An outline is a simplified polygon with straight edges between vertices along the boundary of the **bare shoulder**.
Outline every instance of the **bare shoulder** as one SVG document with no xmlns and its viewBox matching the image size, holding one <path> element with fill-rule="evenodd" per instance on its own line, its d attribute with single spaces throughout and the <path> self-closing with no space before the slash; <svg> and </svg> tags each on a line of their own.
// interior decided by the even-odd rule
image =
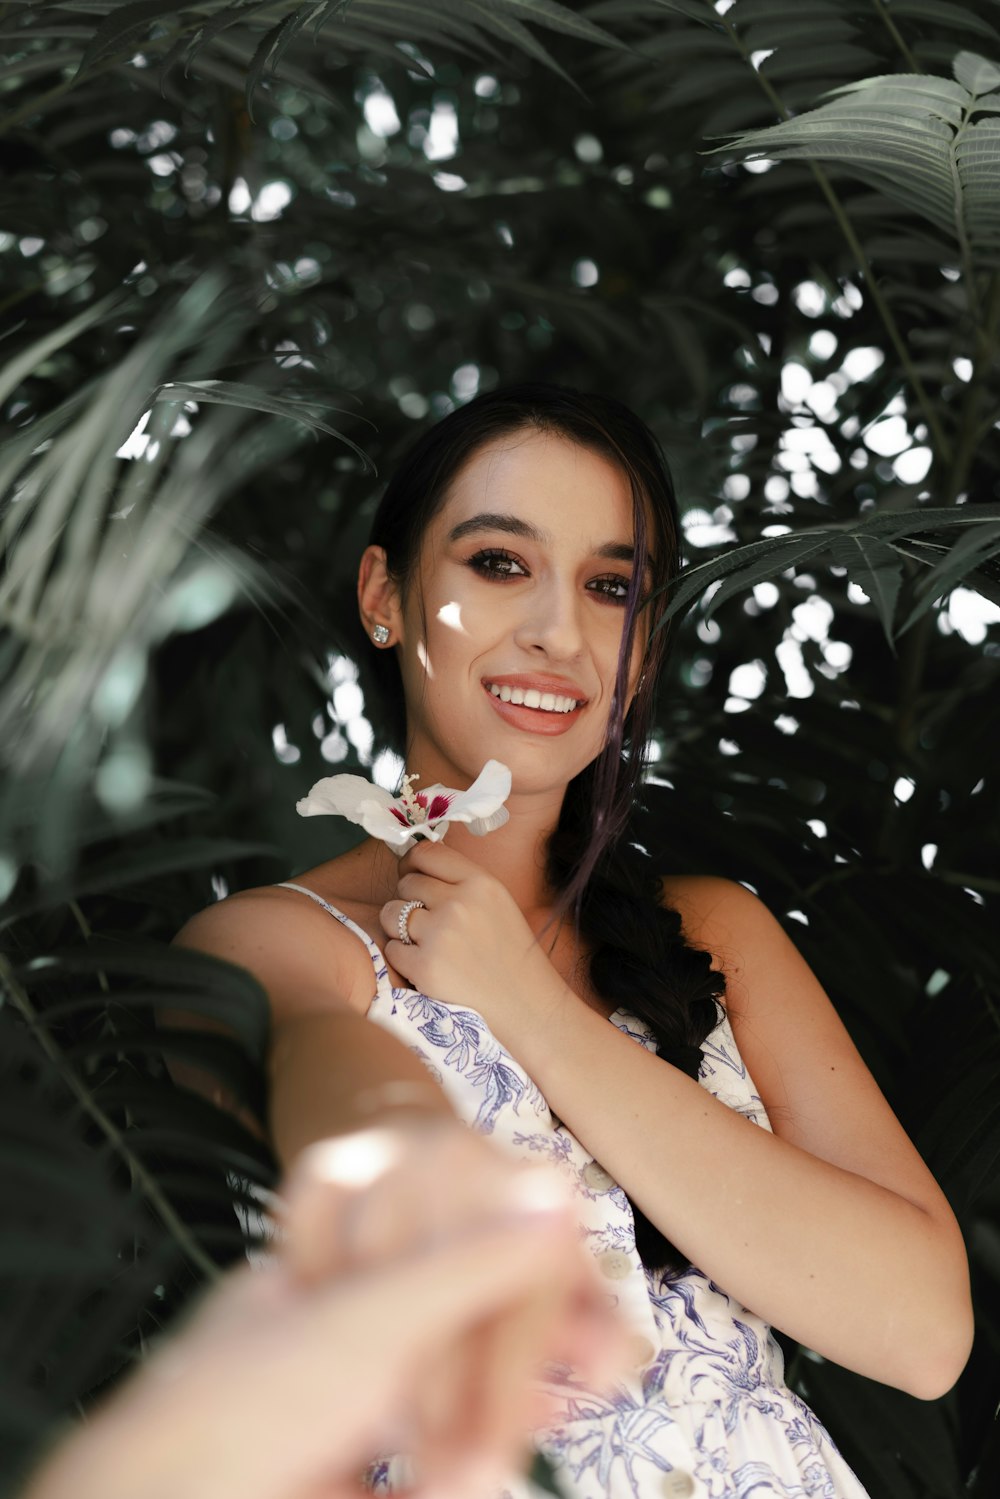
<svg viewBox="0 0 1000 1499">
<path fill-rule="evenodd" d="M 664 876 L 660 881 L 662 903 L 678 912 L 687 941 L 712 953 L 716 966 L 725 970 L 728 979 L 736 978 L 740 966 L 739 939 L 754 929 L 778 924 L 765 904 L 748 888 L 736 881 L 716 876 Z"/>
<path fill-rule="evenodd" d="M 825 991 L 772 912 L 749 888 L 733 880 L 709 876 L 670 876 L 661 880 L 662 903 L 678 911 L 687 942 L 708 952 L 726 980 L 726 1009 L 740 1049 L 758 1084 L 769 1088 L 774 1103 L 781 1109 L 790 1063 L 803 1040 L 820 1041 L 825 1049 L 854 1048 Z M 831 1056 L 828 1067 L 835 1072 L 836 1060 Z M 779 1030 L 781 1045 L 776 1049 L 774 1043 Z"/>
<path fill-rule="evenodd" d="M 360 939 L 314 900 L 301 892 L 277 886 L 261 886 L 238 892 L 194 914 L 173 938 L 175 944 L 200 949 L 247 969 L 260 982 L 268 994 L 273 1020 L 281 1021 L 331 1009 L 367 1010 L 373 991 L 372 961 Z M 295 882 L 328 899 L 316 880 L 304 874 Z"/>
<path fill-rule="evenodd" d="M 820 982 L 772 912 L 752 891 L 735 881 L 712 877 L 666 877 L 662 882 L 662 902 L 678 911 L 687 941 L 708 951 L 726 978 L 726 1008 L 739 1051 L 766 1108 L 775 1134 L 813 1154 L 883 1185 L 931 1212 L 948 1212 L 943 1194 L 896 1118 Z"/>
</svg>

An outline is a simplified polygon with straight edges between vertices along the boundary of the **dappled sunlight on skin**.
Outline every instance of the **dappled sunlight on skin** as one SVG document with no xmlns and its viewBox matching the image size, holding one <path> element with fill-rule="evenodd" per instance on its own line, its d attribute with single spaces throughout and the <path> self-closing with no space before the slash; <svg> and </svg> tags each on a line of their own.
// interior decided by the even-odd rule
<svg viewBox="0 0 1000 1499">
<path fill-rule="evenodd" d="M 461 605 L 455 601 L 443 605 L 438 611 L 437 618 L 445 625 L 461 633 L 467 633 L 461 619 Z"/>
<path fill-rule="evenodd" d="M 419 640 L 416 645 L 416 654 L 427 677 L 433 679 L 434 673 L 426 647 L 425 641 Z"/>
</svg>

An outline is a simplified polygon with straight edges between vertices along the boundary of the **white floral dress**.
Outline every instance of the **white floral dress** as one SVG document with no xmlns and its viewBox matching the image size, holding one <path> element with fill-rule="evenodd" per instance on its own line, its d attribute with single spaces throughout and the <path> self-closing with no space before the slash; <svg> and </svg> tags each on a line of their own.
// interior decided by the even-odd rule
<svg viewBox="0 0 1000 1499">
<path fill-rule="evenodd" d="M 501 1046 L 475 1009 L 442 1002 L 408 988 L 392 987 L 382 953 L 356 924 L 305 887 L 285 884 L 310 896 L 364 941 L 374 964 L 376 991 L 367 1016 L 402 1040 L 423 1061 L 463 1120 L 518 1157 L 550 1160 L 566 1173 L 575 1190 L 581 1232 L 628 1323 L 635 1365 L 609 1393 L 595 1394 L 572 1383 L 570 1369 L 549 1369 L 562 1403 L 559 1418 L 536 1435 L 536 1444 L 553 1465 L 565 1499 L 868 1499 L 864 1489 L 813 1412 L 784 1382 L 783 1356 L 767 1325 L 692 1265 L 683 1270 L 645 1271 L 636 1248 L 632 1212 L 625 1193 L 550 1109 L 542 1093 L 513 1056 Z M 704 1041 L 699 1083 L 755 1125 L 770 1130 L 767 1114 L 741 1058 L 726 1017 Z M 366 1478 L 375 1494 L 390 1494 L 412 1481 L 405 1454 L 374 1463 Z M 657 1046 L 646 1024 L 620 1008 L 609 1021 L 650 1051 Z M 499 1499 L 540 1499 L 541 1490 L 517 1477 Z"/>
</svg>

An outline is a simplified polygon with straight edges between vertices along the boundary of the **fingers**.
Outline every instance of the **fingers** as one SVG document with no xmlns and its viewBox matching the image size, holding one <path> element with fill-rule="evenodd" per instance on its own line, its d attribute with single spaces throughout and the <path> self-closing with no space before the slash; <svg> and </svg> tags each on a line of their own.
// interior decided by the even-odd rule
<svg viewBox="0 0 1000 1499">
<path fill-rule="evenodd" d="M 319 1142 L 301 1153 L 282 1191 L 284 1228 L 283 1257 L 297 1280 L 306 1283 L 357 1268 L 376 1268 L 411 1252 L 422 1250 L 504 1215 L 506 1204 L 533 1200 L 537 1194 L 566 1194 L 562 1179 L 548 1167 L 515 1163 L 451 1115 L 407 1119 L 405 1125 L 373 1127 Z"/>
<path fill-rule="evenodd" d="M 488 1226 L 462 1232 L 434 1248 L 401 1259 L 377 1272 L 361 1273 L 316 1294 L 313 1316 L 316 1347 L 350 1349 L 353 1356 L 338 1359 L 343 1368 L 337 1382 L 351 1387 L 361 1372 L 403 1368 L 404 1377 L 433 1350 L 480 1323 L 521 1304 L 541 1287 L 557 1283 L 560 1268 L 575 1242 L 572 1214 L 561 1195 L 508 1211 L 505 1217 Z M 384 1385 L 388 1375 L 372 1372 L 373 1382 Z"/>
<path fill-rule="evenodd" d="M 408 850 L 400 861 L 400 872 L 404 875 L 411 873 L 425 873 L 447 883 L 456 883 L 481 870 L 479 866 L 455 849 L 448 846 L 444 841 L 433 842 L 421 837 L 412 849 Z"/>
<path fill-rule="evenodd" d="M 85 1459 L 61 1494 L 130 1499 L 135 1463 L 120 1464 L 123 1450 L 163 1477 L 163 1492 L 203 1495 L 207 1475 L 224 1475 L 223 1489 L 250 1499 L 355 1499 L 358 1469 L 406 1426 L 414 1392 L 434 1366 L 441 1370 L 443 1401 L 434 1433 L 441 1494 L 449 1485 L 460 1499 L 487 1499 L 501 1487 L 481 1476 L 517 1462 L 525 1425 L 515 1394 L 529 1383 L 536 1361 L 548 1353 L 558 1287 L 579 1248 L 569 1191 L 553 1169 L 535 1166 L 511 1174 L 499 1152 L 495 1166 L 484 1143 L 454 1127 L 453 1156 L 432 1131 L 422 1155 L 440 1176 L 441 1165 L 477 1154 L 481 1170 L 469 1187 L 465 1216 L 434 1224 L 438 1239 L 408 1244 L 389 1261 L 316 1275 L 317 1255 L 305 1285 L 289 1269 L 304 1240 L 341 1237 L 345 1207 L 370 1201 L 393 1176 L 407 1182 L 409 1169 L 393 1165 L 392 1131 L 359 1131 L 369 1149 L 305 1152 L 288 1186 L 285 1240 L 268 1270 L 232 1273 L 180 1335 L 128 1386 L 103 1445 L 111 1467 L 101 1468 L 101 1430 L 85 1435 Z M 472 1459 L 461 1446 L 466 1413 L 481 1444 Z M 481 1176 L 490 1180 L 489 1213 L 473 1190 Z M 353 1252 L 349 1243 L 327 1251 L 332 1267 Z M 417 1187 L 427 1199 L 427 1180 L 418 1173 Z M 354 1147 L 357 1136 L 327 1143 Z M 449 1432 L 448 1403 L 459 1413 Z M 405 1137 L 399 1134 L 400 1161 L 405 1161 Z M 413 1442 L 419 1459 L 422 1439 L 418 1429 Z M 232 1434 L 254 1432 L 251 1444 Z M 484 1369 L 483 1394 L 474 1389 Z"/>
<path fill-rule="evenodd" d="M 466 1414 L 468 1450 L 504 1453 L 510 1466 L 521 1466 L 526 1455 L 535 1402 L 533 1386 L 538 1377 L 543 1360 L 553 1352 L 553 1338 L 562 1320 L 566 1293 L 558 1272 L 535 1287 L 506 1316 L 495 1318 L 484 1335 L 476 1381 L 474 1407 Z"/>
<path fill-rule="evenodd" d="M 234 1480 L 226 1488 L 246 1499 L 268 1499 L 308 1491 L 311 1482 L 329 1477 L 332 1491 L 378 1452 L 395 1450 L 388 1442 L 412 1425 L 412 1391 L 420 1389 L 432 1359 L 456 1360 L 468 1383 L 476 1377 L 475 1360 L 462 1355 L 462 1342 L 486 1322 L 512 1314 L 540 1282 L 554 1281 L 574 1239 L 572 1217 L 560 1192 L 556 1198 L 508 1203 L 505 1217 L 481 1229 L 459 1232 L 438 1246 L 409 1253 L 387 1265 L 344 1273 L 311 1286 L 295 1288 L 279 1265 L 269 1273 L 253 1271 L 238 1284 L 243 1315 L 220 1336 L 199 1329 L 174 1344 L 173 1361 L 153 1360 L 163 1379 L 146 1381 L 122 1418 L 154 1446 L 167 1474 L 179 1473 L 173 1492 L 201 1493 L 191 1474 L 220 1471 Z M 516 1447 L 519 1432 L 513 1432 L 498 1453 L 476 1453 L 476 1461 L 497 1465 Z M 260 1438 L 234 1452 L 231 1435 L 234 1423 Z M 530 1371 L 507 1363 L 511 1380 L 521 1385 Z M 416 1429 L 413 1440 L 414 1458 L 422 1457 L 422 1434 Z M 443 1477 L 449 1466 L 446 1449 L 436 1464 Z"/>
<path fill-rule="evenodd" d="M 371 1129 L 314 1147 L 301 1156 L 287 1194 L 285 1258 L 311 1299 L 322 1298 L 324 1317 L 310 1310 L 309 1325 L 319 1339 L 311 1353 L 301 1348 L 329 1399 L 354 1415 L 345 1425 L 387 1451 L 406 1450 L 418 1461 L 421 1489 L 444 1490 L 460 1475 L 466 1499 L 481 1492 L 468 1474 L 519 1469 L 531 1430 L 545 1424 L 550 1411 L 538 1388 L 544 1362 L 568 1363 L 598 1388 L 625 1362 L 601 1285 L 578 1241 L 571 1196 L 563 1179 L 548 1166 L 516 1166 L 469 1130 L 450 1120 L 429 1129 L 420 1141 L 405 1131 Z M 341 1373 L 326 1368 L 330 1346 L 341 1350 Z M 350 1388 L 331 1390 L 331 1381 L 348 1380 Z M 495 1483 L 480 1490 L 487 1497 L 504 1485 Z"/>
<path fill-rule="evenodd" d="M 556 1363 L 569 1365 L 589 1389 L 605 1390 L 627 1370 L 630 1346 L 628 1328 L 614 1298 L 610 1300 L 589 1255 L 579 1245 L 577 1259 L 568 1261 L 564 1278 L 569 1288 L 563 1304 L 563 1319 L 556 1329 L 547 1358 Z M 574 1262 L 578 1271 L 574 1282 L 572 1274 Z M 536 1424 L 544 1424 L 544 1418 L 540 1416 Z"/>
<path fill-rule="evenodd" d="M 391 942 L 397 942 L 401 946 L 409 945 L 402 942 L 399 933 L 399 918 L 408 901 L 395 899 L 386 903 L 381 909 L 379 918 L 382 928 Z M 408 913 L 406 929 L 412 943 L 418 943 L 421 923 L 426 924 L 426 916 L 424 908 L 412 908 Z"/>
<path fill-rule="evenodd" d="M 396 895 L 400 901 L 421 900 L 432 910 L 435 905 L 435 896 L 438 904 L 450 893 L 444 881 L 425 873 L 411 872 L 403 873 L 397 882 Z"/>
<path fill-rule="evenodd" d="M 302 1151 L 283 1191 L 285 1239 L 282 1253 L 295 1280 L 308 1285 L 351 1268 L 354 1262 L 358 1195 L 399 1164 L 405 1153 L 404 1142 L 396 1130 L 374 1128 L 319 1142 Z"/>
</svg>

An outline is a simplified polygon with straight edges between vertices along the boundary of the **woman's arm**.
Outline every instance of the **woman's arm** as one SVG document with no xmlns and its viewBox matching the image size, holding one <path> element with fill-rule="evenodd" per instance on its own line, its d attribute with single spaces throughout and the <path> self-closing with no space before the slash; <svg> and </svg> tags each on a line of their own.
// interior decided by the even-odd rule
<svg viewBox="0 0 1000 1499">
<path fill-rule="evenodd" d="M 667 1237 L 716 1283 L 766 1320 L 818 1352 L 851 1369 L 926 1398 L 935 1398 L 953 1385 L 968 1357 L 973 1332 L 968 1267 L 961 1234 L 942 1194 L 889 1108 L 807 965 L 766 908 L 743 887 L 727 881 L 685 882 L 689 936 L 713 949 L 733 979 L 731 999 L 754 1078 L 774 1116 L 775 1134 L 756 1126 L 597 1014 L 576 995 L 547 957 L 510 893 L 496 878 L 456 850 L 434 845 L 405 854 L 396 897 L 381 910 L 382 927 L 391 934 L 401 900 L 421 900 L 409 947 L 389 937 L 385 957 L 418 988 L 450 1003 L 471 995 L 498 1040 L 522 1063 L 556 1113 Z"/>
<path fill-rule="evenodd" d="M 451 1106 L 423 1063 L 396 1037 L 354 1011 L 330 1009 L 295 1016 L 275 1025 L 269 1056 L 269 1124 L 274 1151 L 287 1169 L 307 1146 L 324 1139 L 373 1126 L 443 1120 L 458 1123 Z"/>
<path fill-rule="evenodd" d="M 676 894 L 690 939 L 717 953 L 728 973 L 734 1030 L 743 1056 L 772 1119 L 773 1135 L 749 1122 L 584 1007 L 566 986 L 551 985 L 535 1007 L 531 1026 L 521 1023 L 512 1047 L 556 1112 L 648 1215 L 712 1280 L 785 1333 L 844 1366 L 927 1399 L 949 1390 L 967 1361 L 973 1330 L 967 1260 L 960 1231 L 944 1197 L 891 1111 L 817 981 L 776 920 L 748 890 L 727 881 L 685 881 Z"/>
</svg>

